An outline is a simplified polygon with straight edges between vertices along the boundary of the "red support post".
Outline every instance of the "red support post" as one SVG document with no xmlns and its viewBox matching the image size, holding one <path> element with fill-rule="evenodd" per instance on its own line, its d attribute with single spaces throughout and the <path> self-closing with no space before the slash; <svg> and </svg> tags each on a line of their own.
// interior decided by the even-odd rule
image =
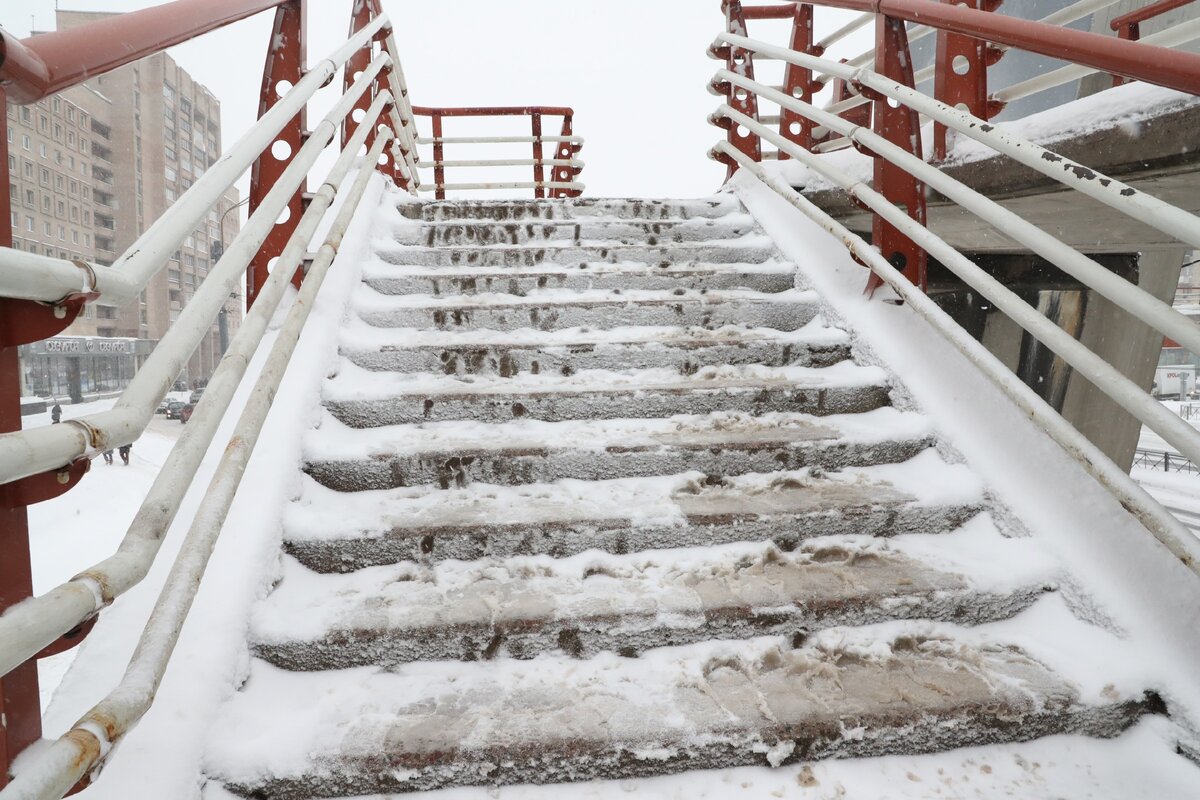
<svg viewBox="0 0 1200 800">
<path fill-rule="evenodd" d="M 388 88 L 388 80 L 393 68 L 390 64 L 382 70 L 369 91 L 361 95 L 342 124 L 341 147 L 344 149 L 374 100 L 384 88 Z M 348 91 L 360 73 L 368 68 L 376 55 L 376 46 L 382 53 L 387 35 L 386 31 L 380 31 L 372 40 L 361 48 L 346 62 L 343 72 L 343 92 Z M 356 0 L 352 8 L 349 35 L 351 36 L 378 16 L 383 13 L 378 0 Z M 388 145 L 383 152 L 383 161 L 375 167 L 400 187 L 408 187 L 396 164 L 392 147 Z M 368 133 L 364 145 L 365 151 L 370 151 L 377 133 L 373 130 Z"/>
<path fill-rule="evenodd" d="M 444 145 L 442 141 L 443 136 L 442 115 L 439 110 L 434 110 L 431 115 L 432 133 L 434 141 L 433 147 L 434 163 L 435 197 L 438 201 L 445 199 L 445 169 L 443 165 L 444 161 Z"/>
<path fill-rule="evenodd" d="M 987 70 L 1004 52 L 980 39 L 939 30 L 937 34 L 934 94 L 937 99 L 985 120 L 990 118 L 988 98 Z M 949 129 L 939 121 L 934 124 L 934 156 L 936 160 L 945 160 L 948 150 Z M 999 8 L 1001 0 L 946 0 L 969 8 L 992 12 Z"/>
<path fill-rule="evenodd" d="M 818 57 L 823 54 L 823 48 L 815 48 L 813 32 L 813 5 L 805 3 L 795 3 L 790 48 L 794 51 Z M 780 119 L 780 135 L 807 150 L 812 148 L 814 123 L 802 115 L 782 107 Z M 788 63 L 785 69 L 783 92 L 789 96 L 807 103 L 812 103 L 814 90 L 812 70 Z M 787 154 L 780 150 L 779 159 L 788 159 Z"/>
<path fill-rule="evenodd" d="M 62 470 L 29 477 L 0 486 L 0 613 L 33 595 L 27 507 L 63 493 L 76 485 L 91 464 L 85 459 Z M 81 311 L 87 298 L 78 294 L 53 305 L 0 297 L 0 434 L 22 429 L 20 399 L 23 393 L 18 349 L 20 345 L 57 335 L 74 321 Z M 41 710 L 36 657 L 0 678 L 0 789 L 7 784 L 11 763 L 23 750 L 41 738 Z M 0 115 L 0 183 L 5 189 L 0 198 L 0 248 L 13 245 L 7 145 L 7 113 Z M 7 108 L 7 93 L 0 87 L 0 108 Z M 61 640 L 54 646 L 66 649 L 73 644 Z"/>
<path fill-rule="evenodd" d="M 290 0 L 277 8 L 265 65 L 259 105 L 259 118 L 274 106 L 286 84 L 295 85 L 306 72 L 306 0 Z M 308 135 L 305 110 L 301 110 L 284 128 L 271 148 L 264 152 L 253 165 L 250 190 L 249 214 L 254 212 L 293 159 Z M 305 208 L 306 180 L 297 189 L 287 206 L 286 219 L 275 225 L 251 262 L 247 275 L 247 306 L 251 305 L 269 275 L 270 262 L 280 255 L 296 228 Z M 293 281 L 298 286 L 303 276 L 299 269 Z"/>
<path fill-rule="evenodd" d="M 7 785 L 11 763 L 24 749 L 41 738 L 41 711 L 36 661 L 30 661 L 0 679 L 0 709 L 4 721 L 0 729 L 0 789 Z M 33 595 L 27 510 L 25 506 L 0 503 L 0 613 Z M 20 430 L 22 425 L 20 408 L 21 386 L 17 341 L 0 340 L 0 433 Z M 7 113 L 0 115 L 0 181 L 4 188 L 0 202 L 0 247 L 12 247 L 11 204 L 8 188 L 10 180 L 7 153 Z M 12 301 L 3 300 L 0 306 L 0 319 L 8 319 L 6 305 Z M 7 108 L 6 92 L 0 87 L 0 104 Z"/>
<path fill-rule="evenodd" d="M 581 168 L 560 165 L 551 170 L 555 180 L 561 182 L 573 182 L 579 173 Z M 556 148 L 557 158 L 564 160 L 572 159 L 579 153 L 579 146 L 563 140 Z M 564 139 L 573 136 L 573 114 L 564 112 L 560 134 Z M 562 188 L 552 189 L 550 196 L 554 198 L 576 197 L 581 193 L 577 190 Z"/>
<path fill-rule="evenodd" d="M 740 125 L 730 123 L 728 130 L 728 142 L 756 161 L 761 161 L 762 153 L 760 137 L 749 131 L 739 132 Z M 753 119 L 758 120 L 758 107 L 756 94 L 727 84 L 724 89 L 729 106 Z M 753 57 L 751 51 L 731 45 L 726 49 L 726 66 L 728 70 L 750 80 L 754 79 Z M 745 37 L 748 33 L 740 0 L 723 0 L 722 6 L 726 19 L 726 29 L 729 33 Z M 727 180 L 735 173 L 739 165 L 731 160 L 726 163 L 728 167 Z"/>
<path fill-rule="evenodd" d="M 533 158 L 534 162 L 533 171 L 535 186 L 535 198 L 541 199 L 546 197 L 544 184 L 543 145 L 541 140 L 542 134 L 542 116 L 540 112 L 535 111 L 530 114 L 533 143 Z"/>
<path fill-rule="evenodd" d="M 374 41 L 367 43 L 350 57 L 344 65 L 343 74 L 343 93 L 348 92 L 359 74 L 370 66 L 373 57 Z M 343 120 L 342 129 L 341 147 L 344 148 L 357 129 L 359 123 L 374 99 L 374 91 L 368 91 L 363 94 L 354 105 L 349 115 Z M 355 0 L 352 10 L 350 23 L 349 36 L 371 22 L 375 15 L 374 3 L 363 0 Z M 365 147 L 369 151 L 374 141 L 374 131 L 367 135 Z"/>
<path fill-rule="evenodd" d="M 876 72 L 910 87 L 914 84 L 912 64 L 904 21 L 880 14 L 876 19 Z M 926 286 L 927 257 L 925 251 L 876 214 L 873 221 L 872 241 L 886 259 L 914 284 L 924 290 Z M 873 185 L 888 201 L 905 209 L 908 215 L 922 225 L 926 224 L 926 201 L 924 185 L 903 169 L 876 155 L 874 159 Z M 873 102 L 873 129 L 875 133 L 919 157 L 923 158 L 918 113 L 903 105 L 893 108 L 886 97 L 871 92 Z M 878 287 L 882 282 L 873 272 L 868 284 L 868 293 Z"/>
</svg>

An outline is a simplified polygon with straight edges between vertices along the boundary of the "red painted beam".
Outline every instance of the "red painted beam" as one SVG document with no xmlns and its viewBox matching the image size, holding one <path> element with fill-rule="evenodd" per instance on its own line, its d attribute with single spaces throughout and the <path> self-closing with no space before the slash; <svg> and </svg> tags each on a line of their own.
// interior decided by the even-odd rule
<svg viewBox="0 0 1200 800">
<path fill-rule="evenodd" d="M 573 115 L 573 109 L 568 107 L 534 106 L 500 107 L 429 107 L 413 106 L 412 110 L 415 115 L 426 116 L 459 117 L 494 116 L 518 116 L 539 114 L 545 116 L 560 116 Z"/>
<path fill-rule="evenodd" d="M 1118 38 L 941 3 L 934 0 L 819 0 L 818 5 L 876 13 L 1044 55 L 1200 96 L 1200 55 Z"/>
<path fill-rule="evenodd" d="M 787 3 L 782 5 L 754 6 L 746 6 L 742 8 L 744 20 L 773 19 L 794 19 L 797 3 Z"/>
<path fill-rule="evenodd" d="M 286 0 L 176 0 L 168 3 L 99 20 L 79 27 L 20 40 L 0 30 L 0 82 L 14 102 L 25 104 L 34 102 L 84 81 L 203 34 L 282 4 Z"/>
<path fill-rule="evenodd" d="M 1118 31 L 1125 27 L 1138 24 L 1170 11 L 1189 4 L 1195 0 L 1160 0 L 1141 9 L 1132 11 L 1113 19 L 1110 23 L 1111 30 Z"/>
</svg>

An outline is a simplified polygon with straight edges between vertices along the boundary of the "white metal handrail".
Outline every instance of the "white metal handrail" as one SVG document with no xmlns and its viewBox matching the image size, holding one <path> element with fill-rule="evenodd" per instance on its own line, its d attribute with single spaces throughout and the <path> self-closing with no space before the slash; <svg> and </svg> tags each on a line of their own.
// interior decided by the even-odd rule
<svg viewBox="0 0 1200 800">
<path fill-rule="evenodd" d="M 383 109 L 391 102 L 390 92 L 384 91 L 376 99 L 300 219 L 296 229 L 214 373 L 191 420 L 168 457 L 115 554 L 50 591 L 11 608 L 0 617 L 0 676 L 10 671 L 115 600 L 145 577 L 184 498 L 180 480 L 194 476 L 292 278 L 307 252 L 307 246 Z M 352 106 L 356 98 L 349 92 L 339 112 Z M 318 154 L 325 146 L 314 137 L 308 141 Z M 336 133 L 336 124 L 330 129 L 318 129 L 321 137 Z M 280 187 L 285 204 L 291 190 Z"/>
<path fill-rule="evenodd" d="M 1200 353 L 1200 327 L 1169 304 L 1158 299 L 990 199 L 869 130 L 726 70 L 721 70 L 718 76 L 751 91 L 761 92 L 785 107 L 826 126 L 894 163 L 994 227 L 1048 260 L 1068 274 L 1093 288 L 1100 294 L 1193 352 Z M 1192 226 L 1188 231 L 1196 241 L 1200 241 L 1200 219 L 1181 212 L 1191 218 Z M 746 115 L 735 113 L 738 120 Z"/>
<path fill-rule="evenodd" d="M 354 53 L 368 43 L 381 28 L 391 24 L 384 14 L 362 28 L 328 56 L 316 64 L 260 118 L 258 122 L 206 170 L 180 198 L 134 242 L 132 246 L 108 268 L 90 265 L 93 271 L 111 281 L 104 299 L 118 305 L 132 300 L 165 265 L 173 253 L 229 188 L 275 140 L 284 126 L 304 108 L 316 91 L 326 84 Z M 82 284 L 80 268 L 71 261 L 38 257 L 34 260 L 22 251 L 3 249 L 0 253 L 0 297 L 43 301 L 53 301 L 77 292 Z"/>
<path fill-rule="evenodd" d="M 782 59 L 799 66 L 811 68 L 816 64 L 823 64 L 840 77 L 857 82 L 925 115 L 1049 178 L 1169 235 L 1200 249 L 1200 228 L 1196 216 L 1110 177 L 1100 175 L 1086 166 L 1048 150 L 1003 128 L 941 102 L 912 88 L 867 69 L 852 69 L 782 47 L 724 33 L 721 38 L 746 49 L 777 52 Z"/>
<path fill-rule="evenodd" d="M 992 99 L 1008 102 L 1076 80 L 1099 71 L 1092 68 L 1070 65 L 1008 87 L 993 94 Z M 1040 19 L 1043 24 L 1066 25 L 1084 18 L 1097 11 L 1115 4 L 1119 0 L 1081 0 Z M 1200 38 L 1200 33 L 1183 26 L 1142 38 L 1143 42 L 1165 46 L 1175 46 Z M 828 102 L 822 109 L 839 114 L 869 103 L 869 99 L 857 93 L 851 84 L 847 84 L 853 96 L 843 100 Z M 866 13 L 830 36 L 834 41 L 874 20 L 876 15 L 872 13 Z M 845 61 L 841 66 L 874 69 L 874 48 Z M 930 26 L 914 25 L 908 28 L 909 45 L 936 31 Z M 934 78 L 935 66 L 930 65 L 914 72 L 914 85 L 919 85 Z M 823 86 L 832 78 L 839 77 L 835 72 L 814 71 L 813 82 Z M 831 131 L 819 125 L 813 129 L 812 136 L 819 138 L 826 136 Z M 787 60 L 780 55 L 765 52 L 760 55 L 770 60 Z M 1011 49 L 1007 44 L 992 44 L 992 48 L 1002 53 Z M 828 46 L 825 39 L 817 44 L 824 51 Z M 840 149 L 849 144 L 842 144 L 825 150 Z M 760 116 L 760 121 L 769 121 Z"/>
<path fill-rule="evenodd" d="M 776 193 L 843 243 L 857 259 L 889 285 L 912 310 L 926 320 L 953 346 L 974 364 L 1042 430 L 1103 486 L 1150 531 L 1155 538 L 1194 572 L 1200 573 L 1200 541 L 1156 500 L 1012 372 L 1008 367 L 976 340 L 930 298 L 887 261 L 878 250 L 823 211 L 785 182 L 765 171 L 760 164 L 727 142 L 719 142 L 715 149 L 735 161 Z"/>
<path fill-rule="evenodd" d="M 800 147 L 766 125 L 726 104 L 714 116 L 741 125 L 843 190 L 899 230 L 1059 356 L 1122 407 L 1189 457 L 1200 455 L 1200 434 L 1147 395 L 1140 387 L 875 190 L 812 151 Z M 728 70 L 720 70 L 714 79 L 762 96 L 837 133 L 899 167 L 1042 256 L 1161 333 L 1182 335 L 1181 345 L 1200 353 L 1200 334 L 1191 321 L 1135 285 L 1115 275 L 1062 242 L 870 130 Z M 855 69 L 726 33 L 719 40 L 754 53 L 763 48 L 779 58 L 810 68 L 828 68 L 835 74 L 855 80 L 915 110 L 925 110 L 951 127 L 990 145 L 995 138 L 999 151 L 1018 151 L 1023 164 L 1030 158 L 1054 164 L 1058 170 L 1074 163 L 1012 135 L 996 137 L 996 128 L 865 68 Z M 1096 197 L 1101 190 L 1114 189 L 1111 196 L 1104 192 L 1103 201 L 1137 219 L 1151 218 L 1159 229 L 1171 228 L 1187 243 L 1200 242 L 1200 218 L 1089 170 L 1053 176 Z M 1177 529 L 1161 526 L 1163 509 L 1151 506 L 1135 511 L 1152 532 L 1200 575 L 1200 544 L 1181 545 Z M 744 165 L 754 161 L 725 141 L 715 151 Z M 799 205 L 789 195 L 788 200 L 811 216 L 808 200 Z M 1107 471 L 1085 464 L 1094 475 Z M 766 174 L 755 164 L 755 175 Z M 1073 445 L 1068 452 L 1083 452 Z"/>
<path fill-rule="evenodd" d="M 393 135 L 384 127 L 376 139 L 323 245 L 316 253 L 295 301 L 285 319 L 182 546 L 121 682 L 66 733 L 22 763 L 12 782 L 0 794 L 1 800 L 56 800 L 64 796 L 80 779 L 99 768 L 115 745 L 151 707 L 260 433 L 313 304 L 374 169 L 374 164 Z"/>
<path fill-rule="evenodd" d="M 42 427 L 0 435 L 0 483 L 61 468 L 75 461 L 137 440 L 153 417 L 154 411 L 200 341 L 282 212 L 343 120 L 391 58 L 382 52 L 320 123 L 210 273 L 171 329 L 167 332 L 110 410 L 73 420 L 68 424 Z M 163 262 L 174 251 L 176 222 L 171 221 L 175 206 L 159 220 L 162 240 L 152 237 L 142 245 L 148 250 L 160 251 Z M 185 203 L 186 193 L 178 202 L 189 232 L 208 210 L 195 212 L 195 201 Z M 206 198 L 214 191 L 211 184 L 204 186 L 199 197 Z M 155 231 L 153 227 L 139 242 Z M 273 141 L 273 133 L 264 149 Z M 199 180 L 192 189 L 201 187 Z"/>
</svg>

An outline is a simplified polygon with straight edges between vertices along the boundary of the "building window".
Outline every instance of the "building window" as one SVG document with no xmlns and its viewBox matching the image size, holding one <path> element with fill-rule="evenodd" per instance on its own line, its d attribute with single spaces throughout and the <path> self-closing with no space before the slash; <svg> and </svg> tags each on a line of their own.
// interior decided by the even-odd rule
<svg viewBox="0 0 1200 800">
<path fill-rule="evenodd" d="M 45 143 L 39 143 L 39 156 L 42 158 L 47 158 L 47 147 Z"/>
<path fill-rule="evenodd" d="M 26 230 L 30 232 L 34 232 L 34 218 L 30 216 L 26 216 Z"/>
<path fill-rule="evenodd" d="M 65 227 L 60 225 L 58 228 L 58 239 L 61 241 L 65 241 L 66 236 L 65 233 Z M 63 252 L 62 256 L 64 259 L 67 255 Z"/>
<path fill-rule="evenodd" d="M 27 151 L 31 149 L 31 140 L 28 134 L 22 134 L 22 148 Z"/>
<path fill-rule="evenodd" d="M 175 169 L 169 166 L 166 166 L 164 171 L 166 179 L 171 182 L 175 182 L 177 179 L 177 173 Z"/>
<path fill-rule="evenodd" d="M 44 234 L 47 238 L 52 236 L 52 226 L 50 222 L 44 222 Z"/>
<path fill-rule="evenodd" d="M 79 244 L 79 232 L 76 230 L 72 230 L 71 233 L 72 242 L 75 244 Z"/>
<path fill-rule="evenodd" d="M 180 281 L 180 271 L 176 269 L 169 269 L 168 272 L 168 278 L 170 282 L 178 284 Z"/>
</svg>

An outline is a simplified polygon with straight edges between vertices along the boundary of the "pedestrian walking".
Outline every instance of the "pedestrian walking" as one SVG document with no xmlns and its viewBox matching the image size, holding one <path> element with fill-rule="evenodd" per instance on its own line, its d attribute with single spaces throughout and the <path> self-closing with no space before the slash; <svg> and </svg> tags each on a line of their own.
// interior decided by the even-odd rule
<svg viewBox="0 0 1200 800">
<path fill-rule="evenodd" d="M 123 465 L 128 466 L 130 462 L 130 455 L 132 444 L 127 444 L 119 447 L 118 451 L 123 462 Z"/>
<path fill-rule="evenodd" d="M 59 424 L 61 420 L 62 408 L 56 400 L 55 403 L 51 410 L 52 424 Z"/>
<path fill-rule="evenodd" d="M 110 449 L 103 452 L 104 461 L 108 465 L 112 465 L 114 462 L 113 450 Z"/>
</svg>

